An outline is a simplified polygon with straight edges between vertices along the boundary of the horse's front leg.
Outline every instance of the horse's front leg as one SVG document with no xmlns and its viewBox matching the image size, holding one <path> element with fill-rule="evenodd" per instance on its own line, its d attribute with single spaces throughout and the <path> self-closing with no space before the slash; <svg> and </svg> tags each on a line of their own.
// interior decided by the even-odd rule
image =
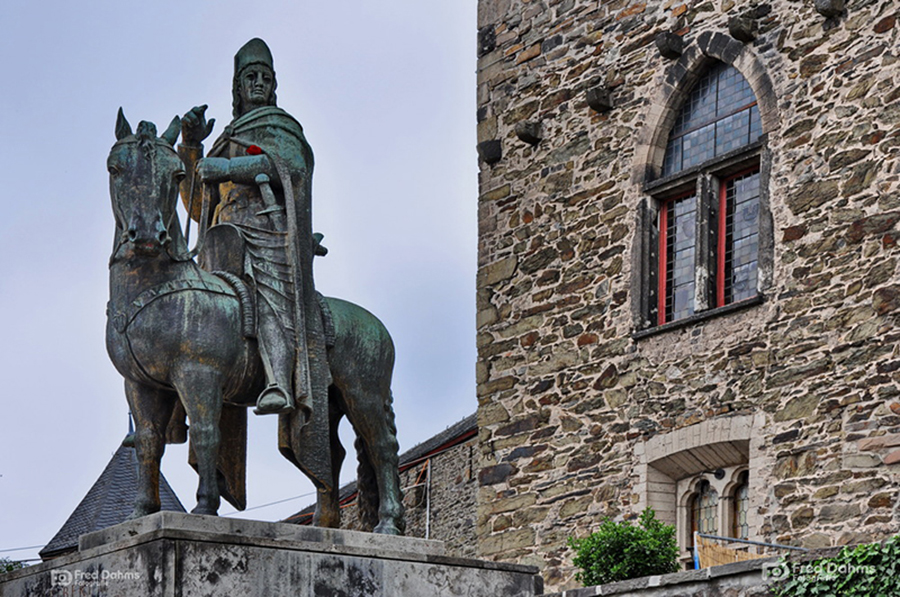
<svg viewBox="0 0 900 597">
<path fill-rule="evenodd" d="M 134 442 L 138 464 L 138 489 L 133 511 L 129 518 L 133 519 L 160 511 L 159 487 L 160 463 L 164 451 L 166 427 L 175 404 L 175 397 L 170 393 L 140 384 L 126 378 L 125 385 L 127 399 L 136 423 Z"/>
<path fill-rule="evenodd" d="M 220 440 L 220 430 L 219 426 L 222 407 L 221 373 L 199 366 L 188 366 L 181 369 L 174 377 L 173 381 L 187 413 L 190 424 L 190 442 L 196 458 L 199 481 L 197 495 L 197 505 L 191 512 L 197 514 L 217 515 L 220 502 L 220 496 L 217 478 L 217 465 Z"/>
</svg>

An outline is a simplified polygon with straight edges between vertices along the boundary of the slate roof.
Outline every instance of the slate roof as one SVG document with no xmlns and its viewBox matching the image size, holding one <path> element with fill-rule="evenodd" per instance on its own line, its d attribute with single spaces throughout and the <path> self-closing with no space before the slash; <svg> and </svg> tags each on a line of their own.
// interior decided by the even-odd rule
<svg viewBox="0 0 900 597">
<path fill-rule="evenodd" d="M 417 445 L 399 456 L 399 468 L 402 472 L 414 466 L 427 457 L 442 450 L 463 442 L 477 434 L 477 414 L 473 413 L 460 421 L 450 426 L 440 433 Z M 315 510 L 315 503 L 287 518 L 282 522 L 297 524 L 308 524 L 311 520 L 310 516 Z M 341 487 L 339 491 L 339 502 L 343 504 L 354 496 L 357 492 L 357 482 L 353 481 Z"/>
<path fill-rule="evenodd" d="M 117 450 L 100 476 L 58 532 L 39 553 L 43 561 L 77 550 L 79 535 L 103 529 L 125 521 L 132 511 L 137 491 L 138 474 L 136 453 L 134 448 L 121 445 Z M 164 477 L 161 472 L 160 477 L 160 488 L 161 510 L 184 512 L 184 508 Z"/>
</svg>

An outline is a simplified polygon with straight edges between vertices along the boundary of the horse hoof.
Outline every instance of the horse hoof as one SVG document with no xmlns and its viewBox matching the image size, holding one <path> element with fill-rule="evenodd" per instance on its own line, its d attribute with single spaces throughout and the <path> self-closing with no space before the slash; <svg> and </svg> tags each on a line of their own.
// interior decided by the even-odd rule
<svg viewBox="0 0 900 597">
<path fill-rule="evenodd" d="M 381 521 L 375 528 L 373 532 L 377 534 L 396 535 L 398 536 L 403 534 L 397 525 L 392 521 Z"/>
<path fill-rule="evenodd" d="M 193 514 L 207 515 L 214 516 L 218 516 L 217 511 L 218 510 L 206 507 L 202 507 L 198 505 L 190 512 Z"/>
</svg>

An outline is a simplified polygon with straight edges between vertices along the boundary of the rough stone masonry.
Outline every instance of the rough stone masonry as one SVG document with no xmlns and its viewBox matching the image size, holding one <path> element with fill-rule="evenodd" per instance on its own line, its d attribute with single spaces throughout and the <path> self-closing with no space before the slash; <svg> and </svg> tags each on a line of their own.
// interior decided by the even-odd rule
<svg viewBox="0 0 900 597">
<path fill-rule="evenodd" d="M 706 472 L 683 464 L 693 456 L 749 473 L 749 538 L 808 547 L 823 547 L 878 540 L 898 531 L 897 491 L 900 456 L 900 391 L 898 229 L 900 218 L 900 44 L 896 22 L 900 5 L 891 0 L 819 1 L 479 0 L 477 120 L 480 162 L 477 374 L 481 458 L 477 529 L 481 556 L 540 566 L 549 590 L 576 587 L 567 536 L 585 536 L 607 517 L 630 520 L 651 504 L 667 521 L 684 526 L 688 476 Z M 760 272 L 757 299 L 673 325 L 653 326 L 647 320 L 647 216 L 669 129 L 693 82 L 714 60 L 735 66 L 751 85 L 759 105 L 763 136 L 758 148 L 763 216 L 760 226 Z"/>
</svg>

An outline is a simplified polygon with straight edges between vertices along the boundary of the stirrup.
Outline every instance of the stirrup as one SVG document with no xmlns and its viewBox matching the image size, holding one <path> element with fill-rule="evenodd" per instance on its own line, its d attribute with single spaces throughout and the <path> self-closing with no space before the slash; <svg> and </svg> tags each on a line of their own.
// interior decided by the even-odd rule
<svg viewBox="0 0 900 597">
<path fill-rule="evenodd" d="M 253 412 L 258 415 L 271 414 L 279 414 L 291 412 L 294 408 L 286 391 L 277 384 L 272 383 L 265 388 L 258 398 L 256 407 Z"/>
</svg>

